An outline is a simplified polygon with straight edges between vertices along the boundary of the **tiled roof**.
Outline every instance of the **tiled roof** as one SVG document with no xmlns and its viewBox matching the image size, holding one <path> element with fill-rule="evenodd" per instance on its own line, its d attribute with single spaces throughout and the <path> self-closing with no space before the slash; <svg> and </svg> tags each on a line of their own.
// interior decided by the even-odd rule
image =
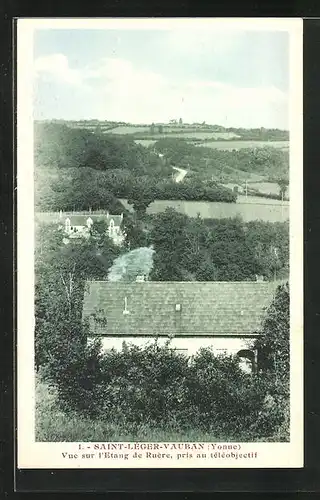
<svg viewBox="0 0 320 500">
<path fill-rule="evenodd" d="M 40 222 L 45 222 L 50 223 L 50 222 L 66 224 L 65 223 L 66 218 L 69 218 L 71 226 L 84 226 L 87 224 L 87 220 L 90 216 L 93 221 L 104 220 L 109 224 L 112 218 L 114 221 L 115 226 L 120 226 L 122 221 L 121 219 L 121 215 L 104 214 L 84 213 L 86 214 L 62 212 L 61 218 L 59 212 L 43 212 L 41 213 L 36 213 L 35 218 Z"/>
<path fill-rule="evenodd" d="M 114 335 L 153 335 L 170 334 L 194 336 L 203 335 L 239 335 L 243 336 L 253 334 L 259 330 L 266 309 L 271 303 L 276 287 L 275 283 L 265 282 L 153 282 L 131 283 L 97 281 L 87 283 L 84 301 L 83 316 L 87 317 L 94 313 L 98 313 L 107 319 L 107 327 L 96 326 L 95 333 Z M 128 314 L 123 314 L 126 296 Z M 180 311 L 176 310 L 176 304 L 180 304 Z"/>
</svg>

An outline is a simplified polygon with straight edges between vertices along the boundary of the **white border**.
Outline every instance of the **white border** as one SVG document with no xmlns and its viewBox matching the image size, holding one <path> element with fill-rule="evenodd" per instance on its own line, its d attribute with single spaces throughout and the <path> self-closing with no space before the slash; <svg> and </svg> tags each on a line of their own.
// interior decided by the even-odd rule
<svg viewBox="0 0 320 500">
<path fill-rule="evenodd" d="M 303 223 L 302 152 L 302 19 L 267 18 L 233 19 L 185 19 L 67 19 L 39 19 L 18 19 L 17 42 L 17 206 L 18 235 L 17 246 L 18 280 L 17 349 L 17 379 L 18 389 L 17 422 L 18 468 L 130 468 L 135 467 L 158 468 L 190 467 L 195 468 L 209 467 L 274 468 L 293 467 L 298 468 L 303 466 L 303 268 L 303 244 L 302 233 Z M 77 459 L 70 460 L 62 458 L 62 452 L 77 453 L 80 443 L 36 443 L 34 429 L 34 397 L 35 393 L 33 332 L 34 326 L 34 246 L 33 193 L 34 189 L 33 172 L 33 114 L 32 103 L 33 81 L 32 77 L 33 47 L 33 33 L 35 29 L 169 29 L 173 27 L 199 29 L 211 27 L 218 29 L 275 30 L 288 31 L 290 35 L 290 199 L 295 201 L 290 203 L 290 275 L 291 297 L 290 313 L 291 337 L 291 443 L 239 443 L 241 453 L 257 452 L 257 459 L 229 460 L 224 458 L 209 460 L 145 460 L 119 460 Z M 93 449 L 93 443 L 82 443 L 83 448 Z"/>
</svg>

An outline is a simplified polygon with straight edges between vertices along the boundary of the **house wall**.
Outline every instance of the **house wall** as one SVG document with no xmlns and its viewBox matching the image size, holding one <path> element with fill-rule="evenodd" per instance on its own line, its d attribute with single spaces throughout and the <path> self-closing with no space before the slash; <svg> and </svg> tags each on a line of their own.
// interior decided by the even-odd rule
<svg viewBox="0 0 320 500">
<path fill-rule="evenodd" d="M 191 338 L 181 337 L 174 337 L 171 341 L 171 348 L 176 349 L 187 349 L 186 355 L 193 356 L 202 347 L 211 347 L 216 354 L 228 354 L 226 355 L 236 354 L 243 349 L 248 349 L 250 344 L 252 344 L 253 339 L 234 337 L 195 337 Z M 123 342 L 141 347 L 145 346 L 148 344 L 153 343 L 154 339 L 150 337 L 143 336 L 139 337 L 131 337 L 121 336 L 117 337 L 101 337 L 103 350 L 107 350 L 114 348 L 121 351 Z M 168 338 L 169 337 L 159 337 L 158 340 L 159 345 L 164 345 Z"/>
<path fill-rule="evenodd" d="M 71 219 L 69 228 L 71 229 L 67 230 L 66 223 L 64 223 L 64 226 L 59 226 L 65 228 L 65 233 L 72 238 L 76 238 L 87 237 L 90 235 L 89 227 L 86 225 L 72 225 L 72 219 Z M 115 225 L 111 226 L 109 223 L 108 230 L 108 236 L 112 239 L 115 244 L 121 246 L 125 238 L 125 237 L 120 227 Z M 73 230 L 76 229 L 76 231 Z"/>
</svg>

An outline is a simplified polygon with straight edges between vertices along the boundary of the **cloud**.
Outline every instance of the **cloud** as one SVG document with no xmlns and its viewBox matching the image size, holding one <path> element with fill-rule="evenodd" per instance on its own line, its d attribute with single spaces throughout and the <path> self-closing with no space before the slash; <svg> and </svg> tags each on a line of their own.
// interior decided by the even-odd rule
<svg viewBox="0 0 320 500">
<path fill-rule="evenodd" d="M 275 127 L 286 128 L 288 124 L 288 103 L 287 95 L 274 86 L 242 87 L 220 81 L 177 78 L 137 67 L 129 60 L 117 58 L 105 58 L 80 69 L 71 68 L 66 56 L 61 53 L 38 58 L 35 62 L 36 76 L 44 76 L 60 83 L 86 88 L 90 93 L 91 108 L 95 110 L 94 118 L 133 122 L 138 123 L 165 122 L 172 118 L 182 117 L 185 122 L 203 122 L 239 127 Z M 75 115 L 82 110 L 74 109 L 75 119 L 80 117 Z"/>
<path fill-rule="evenodd" d="M 160 74 L 150 71 L 135 68 L 131 62 L 123 59 L 115 58 L 103 58 L 95 68 L 87 69 L 86 73 L 88 78 L 95 79 L 103 85 L 109 87 L 118 87 L 118 89 L 126 88 L 130 87 L 136 90 L 143 88 L 148 88 L 157 85 L 161 85 L 165 79 Z"/>
<path fill-rule="evenodd" d="M 105 60 L 102 73 L 102 90 L 101 101 L 104 105 L 101 109 L 101 117 L 104 110 L 117 116 L 119 120 L 137 122 L 159 122 L 181 117 L 188 122 L 199 122 L 218 123 L 233 126 L 267 126 L 274 127 L 279 119 L 280 111 L 285 115 L 287 103 L 287 95 L 276 88 L 269 86 L 251 88 L 234 86 L 220 81 L 202 80 L 177 80 L 152 72 L 138 69 L 128 62 L 117 60 Z M 287 126 L 284 119 L 282 126 Z"/>
<path fill-rule="evenodd" d="M 65 55 L 60 53 L 54 54 L 37 58 L 34 63 L 34 68 L 35 76 L 51 81 L 54 80 L 59 82 L 77 86 L 83 84 L 83 76 L 82 72 L 76 69 L 71 69 L 69 65 L 68 59 Z"/>
</svg>

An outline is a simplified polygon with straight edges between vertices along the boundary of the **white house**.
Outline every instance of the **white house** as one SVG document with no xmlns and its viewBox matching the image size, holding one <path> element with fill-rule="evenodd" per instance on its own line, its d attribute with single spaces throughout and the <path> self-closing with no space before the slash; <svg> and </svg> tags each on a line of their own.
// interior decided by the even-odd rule
<svg viewBox="0 0 320 500">
<path fill-rule="evenodd" d="M 107 231 L 108 235 L 116 245 L 121 245 L 126 237 L 122 227 L 123 218 L 123 214 L 117 215 L 112 215 L 107 211 L 104 213 L 97 213 L 65 212 L 59 211 L 61 212 L 47 213 L 36 213 L 36 220 L 43 222 L 57 223 L 58 225 L 63 231 L 65 235 L 65 243 L 70 238 L 75 239 L 73 238 L 90 237 L 90 229 L 95 221 L 105 221 L 107 225 Z"/>
<path fill-rule="evenodd" d="M 119 215 L 112 215 L 108 212 L 105 214 L 69 214 L 61 215 L 60 219 L 60 223 L 68 237 L 70 238 L 89 237 L 91 227 L 95 221 L 105 221 L 107 224 L 107 229 L 108 235 L 116 245 L 120 245 L 123 243 L 125 236 L 121 228 L 121 226 L 123 219 L 123 214 Z"/>
<path fill-rule="evenodd" d="M 100 281 L 87 282 L 82 316 L 89 319 L 92 333 L 101 338 L 104 349 L 122 349 L 123 343 L 143 346 L 157 338 L 159 343 L 164 343 L 170 338 L 172 348 L 191 357 L 202 347 L 211 347 L 216 354 L 237 354 L 244 361 L 243 366 L 249 366 L 251 370 L 257 363 L 257 354 L 249 347 L 259 334 L 261 323 L 268 307 L 271 303 L 276 289 L 276 284 L 268 282 L 158 282 L 142 281 L 131 283 Z"/>
</svg>

